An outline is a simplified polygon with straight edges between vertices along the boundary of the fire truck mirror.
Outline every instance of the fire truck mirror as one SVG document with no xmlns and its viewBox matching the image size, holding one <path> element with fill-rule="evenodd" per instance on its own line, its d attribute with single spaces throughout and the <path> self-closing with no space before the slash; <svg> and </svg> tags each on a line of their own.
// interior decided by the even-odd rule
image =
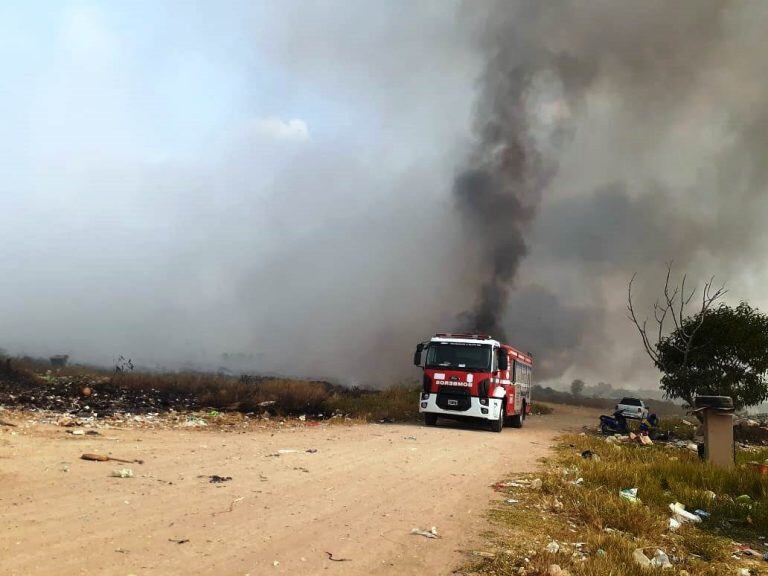
<svg viewBox="0 0 768 576">
<path fill-rule="evenodd" d="M 502 350 L 500 350 L 498 358 L 498 369 L 504 371 L 508 370 L 509 366 L 507 353 Z"/>
<path fill-rule="evenodd" d="M 414 365 L 419 366 L 421 365 L 421 358 L 422 350 L 424 349 L 424 345 L 423 343 L 419 343 L 416 348 L 414 355 Z"/>
</svg>

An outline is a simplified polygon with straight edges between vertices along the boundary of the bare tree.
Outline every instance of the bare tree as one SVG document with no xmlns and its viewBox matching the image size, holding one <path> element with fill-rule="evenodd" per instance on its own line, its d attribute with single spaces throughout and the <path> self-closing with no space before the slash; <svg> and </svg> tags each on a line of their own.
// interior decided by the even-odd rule
<svg viewBox="0 0 768 576">
<path fill-rule="evenodd" d="M 646 353 L 662 372 L 669 373 L 668 367 L 659 353 L 659 345 L 666 337 L 669 332 L 675 332 L 682 337 L 673 341 L 667 340 L 682 356 L 683 360 L 674 370 L 687 371 L 690 354 L 694 348 L 694 338 L 703 324 L 706 316 L 718 300 L 726 294 L 725 284 L 718 288 L 714 288 L 714 276 L 705 283 L 701 295 L 700 304 L 694 314 L 689 314 L 690 303 L 694 300 L 697 290 L 696 286 L 687 291 L 686 285 L 687 275 L 683 273 L 680 283 L 674 287 L 670 283 L 673 263 L 669 261 L 662 295 L 654 304 L 653 309 L 655 326 L 651 329 L 648 325 L 648 319 L 638 320 L 632 297 L 632 289 L 636 274 L 632 276 L 628 286 L 628 317 L 636 327 L 641 337 Z M 695 322 L 686 322 L 686 318 L 695 318 Z M 692 398 L 684 398 L 692 405 Z"/>
</svg>

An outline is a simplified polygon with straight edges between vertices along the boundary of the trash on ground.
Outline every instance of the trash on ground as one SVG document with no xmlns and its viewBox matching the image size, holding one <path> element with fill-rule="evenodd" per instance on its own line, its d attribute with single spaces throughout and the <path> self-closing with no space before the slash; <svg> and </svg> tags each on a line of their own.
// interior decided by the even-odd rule
<svg viewBox="0 0 768 576">
<path fill-rule="evenodd" d="M 226 476 L 212 475 L 210 476 L 209 477 L 209 483 L 221 483 L 225 482 L 233 480 L 232 479 L 232 477 Z"/>
<path fill-rule="evenodd" d="M 430 530 L 425 530 L 417 528 L 413 528 L 411 531 L 411 534 L 423 536 L 428 538 L 435 539 L 440 538 L 437 532 L 436 527 L 432 526 Z"/>
<path fill-rule="evenodd" d="M 80 436 L 84 436 L 85 434 L 85 430 L 81 429 L 75 429 L 73 430 L 67 430 L 66 432 L 71 435 Z"/>
<path fill-rule="evenodd" d="M 328 559 L 332 561 L 337 562 L 351 561 L 351 559 L 347 558 L 335 558 L 333 554 L 333 553 L 326 551 L 325 553 L 328 557 Z"/>
<path fill-rule="evenodd" d="M 271 400 L 269 401 L 264 401 L 258 404 L 259 407 L 267 407 L 272 406 L 276 404 L 276 402 L 275 400 Z"/>
<path fill-rule="evenodd" d="M 676 519 L 680 522 L 689 522 L 698 523 L 702 521 L 700 517 L 687 511 L 686 510 L 684 505 L 678 502 L 669 504 L 669 508 L 673 513 Z"/>
<path fill-rule="evenodd" d="M 403 439 L 406 440 L 416 440 L 418 439 L 414 436 L 404 436 Z"/>
<path fill-rule="evenodd" d="M 306 421 L 306 415 L 300 415 L 298 418 L 301 422 Z"/>
<path fill-rule="evenodd" d="M 633 551 L 633 558 L 635 562 L 643 568 L 647 568 L 651 566 L 651 560 L 647 557 L 642 549 L 638 548 Z"/>
<path fill-rule="evenodd" d="M 659 549 L 657 549 L 653 557 L 650 561 L 650 566 L 654 568 L 672 568 L 673 566 L 669 558 L 665 552 Z"/>
<path fill-rule="evenodd" d="M 584 459 L 592 459 L 595 455 L 595 453 L 590 450 L 586 450 L 581 453 L 581 457 Z"/>
<path fill-rule="evenodd" d="M 184 544 L 189 542 L 191 540 L 187 539 L 173 539 L 169 538 L 168 541 L 173 543 L 180 544 Z"/>
<path fill-rule="evenodd" d="M 85 453 L 81 455 L 81 459 L 91 461 L 113 461 L 125 463 L 132 463 L 143 464 L 143 460 L 133 459 L 135 460 L 122 459 L 100 454 Z"/>
<path fill-rule="evenodd" d="M 110 473 L 112 477 L 125 478 L 133 478 L 134 476 L 133 470 L 129 468 L 121 468 L 123 469 L 114 470 Z"/>
<path fill-rule="evenodd" d="M 703 519 L 708 519 L 711 515 L 710 513 L 704 510 L 700 509 L 696 509 L 693 513 Z"/>
<path fill-rule="evenodd" d="M 668 527 L 670 531 L 676 531 L 681 525 L 680 521 L 673 517 L 670 517 L 668 523 Z"/>
<path fill-rule="evenodd" d="M 637 488 L 628 488 L 618 491 L 621 498 L 628 500 L 633 503 L 639 503 L 640 501 L 637 496 L 638 490 Z"/>
<path fill-rule="evenodd" d="M 570 482 L 573 485 L 577 485 L 575 486 L 581 485 L 584 481 L 583 477 L 580 477 Z"/>
<path fill-rule="evenodd" d="M 519 500 L 510 498 L 506 500 L 506 503 L 511 504 L 515 504 L 519 503 Z"/>
<path fill-rule="evenodd" d="M 305 451 L 307 453 L 313 454 L 318 452 L 318 449 L 314 448 L 310 448 Z"/>
<path fill-rule="evenodd" d="M 560 545 L 555 541 L 551 541 L 546 547 L 546 551 L 552 554 L 554 554 L 558 553 L 560 549 Z"/>
</svg>

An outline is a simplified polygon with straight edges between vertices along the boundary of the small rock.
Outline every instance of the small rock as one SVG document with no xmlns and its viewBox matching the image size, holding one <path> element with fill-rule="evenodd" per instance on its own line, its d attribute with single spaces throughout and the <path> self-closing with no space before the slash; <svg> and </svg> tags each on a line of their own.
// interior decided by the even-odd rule
<svg viewBox="0 0 768 576">
<path fill-rule="evenodd" d="M 634 550 L 633 554 L 633 558 L 636 563 L 642 567 L 646 568 L 650 567 L 651 563 L 650 559 L 646 556 L 642 549 L 639 548 Z"/>
<path fill-rule="evenodd" d="M 554 554 L 558 553 L 560 549 L 560 548 L 559 544 L 555 541 L 551 541 L 546 547 L 547 552 Z"/>
<path fill-rule="evenodd" d="M 536 490 L 541 489 L 542 485 L 542 480 L 538 478 L 537 478 L 533 480 L 532 479 L 530 486 L 532 489 Z"/>
</svg>

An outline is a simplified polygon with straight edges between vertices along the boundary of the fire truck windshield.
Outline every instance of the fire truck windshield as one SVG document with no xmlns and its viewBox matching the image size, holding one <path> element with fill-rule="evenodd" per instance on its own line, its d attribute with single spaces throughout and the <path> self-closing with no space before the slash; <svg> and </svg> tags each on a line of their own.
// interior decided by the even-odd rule
<svg viewBox="0 0 768 576">
<path fill-rule="evenodd" d="M 429 345 L 425 366 L 431 368 L 447 368 L 465 370 L 489 371 L 491 366 L 491 349 L 490 345 L 434 342 Z"/>
</svg>

